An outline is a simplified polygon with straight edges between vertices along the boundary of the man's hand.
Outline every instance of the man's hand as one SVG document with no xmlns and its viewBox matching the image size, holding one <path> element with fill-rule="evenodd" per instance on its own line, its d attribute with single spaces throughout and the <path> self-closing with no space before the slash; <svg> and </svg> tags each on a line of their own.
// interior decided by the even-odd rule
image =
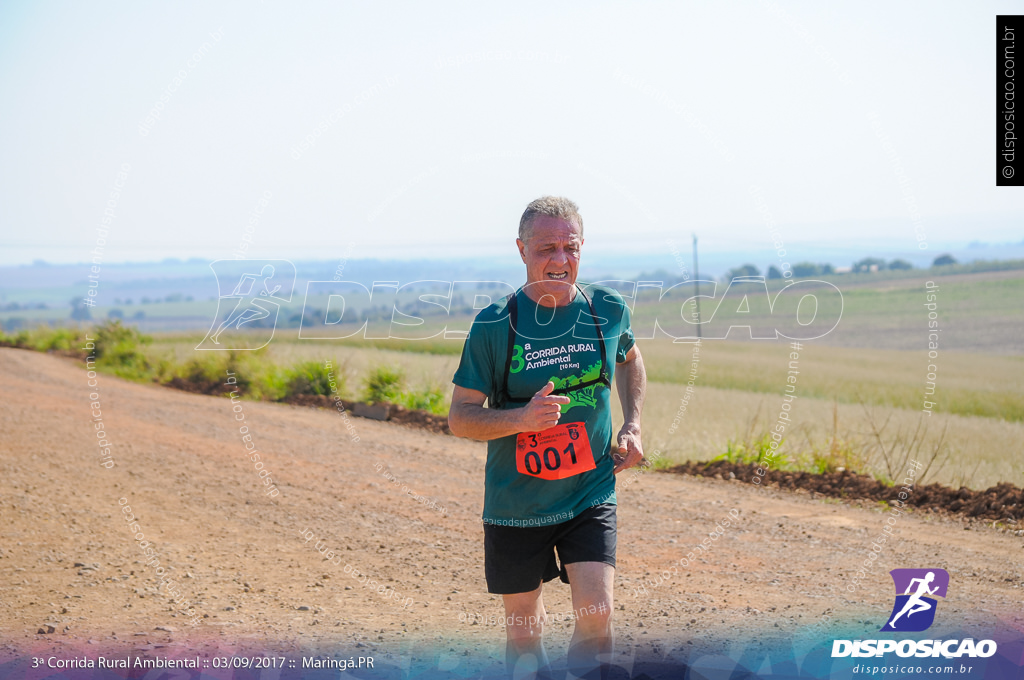
<svg viewBox="0 0 1024 680">
<path fill-rule="evenodd" d="M 618 444 L 612 452 L 615 463 L 613 473 L 617 474 L 621 471 L 639 465 L 645 467 L 649 465 L 643 454 L 639 427 L 635 425 L 625 424 L 616 437 Z"/>
<path fill-rule="evenodd" d="M 522 432 L 536 432 L 548 429 L 556 425 L 559 419 L 561 404 L 568 404 L 571 400 L 566 396 L 549 396 L 554 388 L 554 383 L 550 381 L 540 389 L 522 409 L 521 422 Z"/>
</svg>

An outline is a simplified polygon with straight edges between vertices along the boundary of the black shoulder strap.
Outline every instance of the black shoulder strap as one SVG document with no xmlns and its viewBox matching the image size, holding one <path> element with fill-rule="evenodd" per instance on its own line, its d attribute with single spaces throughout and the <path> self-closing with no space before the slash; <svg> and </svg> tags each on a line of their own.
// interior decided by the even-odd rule
<svg viewBox="0 0 1024 680">
<path fill-rule="evenodd" d="M 518 291 L 514 291 L 506 297 L 506 308 L 509 316 L 508 337 L 506 358 L 500 382 L 496 383 L 489 399 L 489 408 L 501 408 L 507 403 L 508 395 L 507 382 L 513 356 L 516 333 L 517 315 L 517 305 L 516 296 Z"/>
<path fill-rule="evenodd" d="M 601 356 L 601 377 L 597 380 L 610 386 L 610 382 L 607 371 L 608 366 L 607 361 L 606 351 L 603 334 L 595 309 L 594 304 L 581 287 L 577 286 L 588 306 L 595 328 Z"/>
</svg>

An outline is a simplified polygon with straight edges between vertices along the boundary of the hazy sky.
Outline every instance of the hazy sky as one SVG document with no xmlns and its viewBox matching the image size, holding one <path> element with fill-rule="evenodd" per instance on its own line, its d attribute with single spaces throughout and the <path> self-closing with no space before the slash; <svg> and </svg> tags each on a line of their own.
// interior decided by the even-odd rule
<svg viewBox="0 0 1024 680">
<path fill-rule="evenodd" d="M 17 3 L 0 4 L 0 263 L 86 261 L 122 164 L 128 165 L 105 247 L 105 261 L 232 257 L 257 209 L 248 256 L 294 258 L 468 256 L 511 252 L 520 214 L 530 199 L 549 193 L 573 197 L 585 218 L 586 253 L 664 253 L 668 238 L 683 244 L 695 230 L 711 250 L 771 247 L 773 230 L 787 244 L 884 244 L 916 250 L 915 228 L 933 248 L 972 240 L 1021 241 L 1024 198 L 1018 188 L 996 188 L 994 178 L 994 16 L 1019 10 L 1019 4 L 993 2 L 699 3 L 516 2 L 499 9 L 494 3 L 264 3 Z M 145 121 L 159 102 L 159 118 Z"/>
</svg>

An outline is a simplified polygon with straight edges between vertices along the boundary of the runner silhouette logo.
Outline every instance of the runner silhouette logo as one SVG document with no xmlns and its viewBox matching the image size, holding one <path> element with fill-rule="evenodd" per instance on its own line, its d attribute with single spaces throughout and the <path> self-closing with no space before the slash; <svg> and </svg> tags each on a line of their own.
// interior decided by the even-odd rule
<svg viewBox="0 0 1024 680">
<path fill-rule="evenodd" d="M 195 350 L 255 350 L 264 347 L 272 340 L 282 304 L 289 303 L 295 286 L 296 272 L 294 264 L 287 260 L 215 260 L 210 265 L 216 278 L 219 292 L 217 311 L 211 328 Z"/>
<path fill-rule="evenodd" d="M 895 603 L 887 623 L 879 630 L 884 631 L 919 632 L 928 629 L 933 623 L 936 611 L 937 601 L 932 595 L 945 598 L 949 582 L 949 574 L 944 570 L 936 567 L 926 569 L 894 569 L 890 573 L 893 579 L 896 592 Z"/>
</svg>

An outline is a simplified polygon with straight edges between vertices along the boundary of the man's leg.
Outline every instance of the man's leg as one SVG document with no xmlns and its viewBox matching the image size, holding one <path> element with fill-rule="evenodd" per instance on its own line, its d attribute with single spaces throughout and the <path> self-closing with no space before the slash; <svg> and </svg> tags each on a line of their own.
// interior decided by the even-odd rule
<svg viewBox="0 0 1024 680">
<path fill-rule="evenodd" d="M 531 680 L 542 677 L 548 673 L 548 659 L 544 649 L 542 636 L 546 615 L 542 599 L 542 583 L 536 590 L 525 593 L 509 594 L 503 595 L 506 619 L 506 663 L 510 676 L 514 680 Z"/>
<path fill-rule="evenodd" d="M 576 619 L 568 656 L 568 667 L 571 674 L 578 677 L 598 678 L 593 669 L 601 667 L 600 676 L 604 676 L 611 662 L 613 647 L 612 613 L 613 599 L 614 567 L 602 562 L 577 562 L 564 565 L 570 582 L 574 613 Z"/>
</svg>

